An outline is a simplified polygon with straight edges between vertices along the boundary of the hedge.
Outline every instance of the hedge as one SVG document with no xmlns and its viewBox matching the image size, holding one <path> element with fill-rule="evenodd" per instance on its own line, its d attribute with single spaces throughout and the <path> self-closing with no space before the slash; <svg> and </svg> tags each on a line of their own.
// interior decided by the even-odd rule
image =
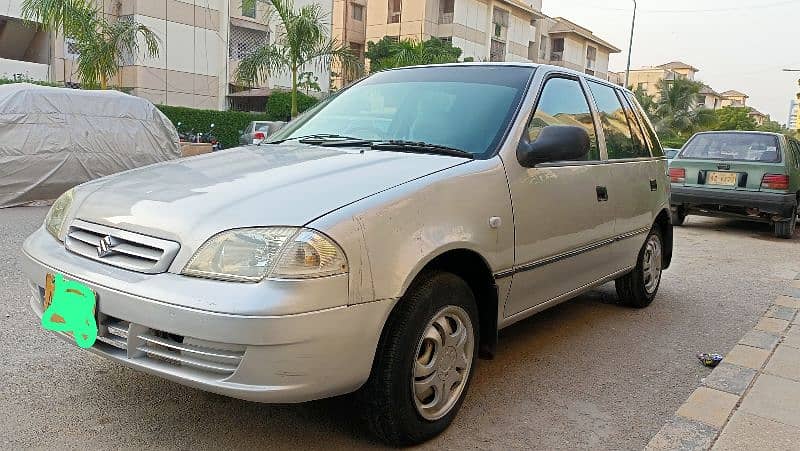
<svg viewBox="0 0 800 451">
<path fill-rule="evenodd" d="M 225 148 L 234 147 L 239 145 L 240 130 L 244 130 L 251 121 L 259 121 L 270 120 L 266 114 L 228 111 L 205 110 L 162 105 L 156 107 L 163 112 L 177 128 L 177 123 L 182 122 L 179 131 L 187 132 L 193 129 L 197 132 L 207 133 L 211 123 L 215 124 L 214 134 Z"/>
<path fill-rule="evenodd" d="M 267 114 L 268 120 L 277 121 L 289 121 L 291 114 L 291 92 L 272 92 L 267 101 Z M 302 112 L 312 107 L 320 100 L 316 98 L 298 91 L 297 95 L 298 111 Z"/>
</svg>

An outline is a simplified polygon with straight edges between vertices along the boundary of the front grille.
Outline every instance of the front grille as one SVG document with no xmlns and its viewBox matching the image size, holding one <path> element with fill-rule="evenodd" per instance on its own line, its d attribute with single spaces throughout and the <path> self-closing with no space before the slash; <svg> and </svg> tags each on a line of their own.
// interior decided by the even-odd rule
<svg viewBox="0 0 800 451">
<path fill-rule="evenodd" d="M 65 239 L 65 245 L 67 249 L 75 253 L 91 259 L 126 269 L 149 274 L 153 274 L 165 272 L 176 256 L 180 246 L 177 242 L 160 239 L 136 233 L 104 226 L 79 220 L 75 220 L 71 225 Z"/>
<path fill-rule="evenodd" d="M 226 377 L 233 374 L 242 360 L 245 350 L 245 346 L 218 343 L 172 334 L 108 316 L 104 316 L 97 339 L 101 350 L 111 353 L 118 353 L 123 350 L 129 359 L 137 359 L 141 358 L 159 361 L 167 364 L 184 367 L 209 374 L 214 377 Z"/>
</svg>

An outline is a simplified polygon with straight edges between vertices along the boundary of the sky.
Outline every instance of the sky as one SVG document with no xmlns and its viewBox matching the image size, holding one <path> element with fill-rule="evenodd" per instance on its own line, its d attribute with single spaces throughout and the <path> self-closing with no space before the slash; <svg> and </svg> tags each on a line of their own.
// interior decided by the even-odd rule
<svg viewBox="0 0 800 451">
<path fill-rule="evenodd" d="M 639 0 L 631 68 L 653 66 L 678 60 L 701 69 L 695 77 L 719 92 L 734 89 L 749 94 L 748 104 L 781 123 L 786 123 L 789 112 L 789 104 L 799 90 L 800 72 L 782 72 L 784 68 L 800 69 L 800 0 L 672 0 L 668 2 L 656 0 Z M 623 53 L 611 55 L 610 70 L 624 72 L 627 58 L 633 0 L 544 0 L 543 12 L 553 17 L 562 16 L 591 30 L 598 36 L 623 49 Z"/>
</svg>

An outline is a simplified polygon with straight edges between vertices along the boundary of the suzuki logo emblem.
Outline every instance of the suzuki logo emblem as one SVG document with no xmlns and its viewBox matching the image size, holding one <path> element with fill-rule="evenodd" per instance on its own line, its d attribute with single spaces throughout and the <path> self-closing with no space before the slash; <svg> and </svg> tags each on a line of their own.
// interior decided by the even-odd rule
<svg viewBox="0 0 800 451">
<path fill-rule="evenodd" d="M 115 252 L 113 248 L 118 244 L 111 236 L 106 236 L 99 240 L 99 243 L 96 248 L 97 249 L 98 257 L 102 258 L 110 255 Z"/>
</svg>

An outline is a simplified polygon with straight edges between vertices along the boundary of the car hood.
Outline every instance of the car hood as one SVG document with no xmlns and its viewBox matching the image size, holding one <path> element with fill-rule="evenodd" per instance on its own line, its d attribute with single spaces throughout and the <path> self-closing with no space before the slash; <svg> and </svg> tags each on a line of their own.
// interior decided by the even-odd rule
<svg viewBox="0 0 800 451">
<path fill-rule="evenodd" d="M 83 185 L 76 193 L 75 217 L 87 221 L 179 241 L 193 235 L 209 236 L 220 231 L 233 228 L 275 225 L 300 226 L 343 206 L 401 184 L 469 161 L 462 158 L 434 155 L 353 149 L 328 148 L 298 144 L 283 144 L 244 147 L 152 165 L 111 176 Z"/>
</svg>

